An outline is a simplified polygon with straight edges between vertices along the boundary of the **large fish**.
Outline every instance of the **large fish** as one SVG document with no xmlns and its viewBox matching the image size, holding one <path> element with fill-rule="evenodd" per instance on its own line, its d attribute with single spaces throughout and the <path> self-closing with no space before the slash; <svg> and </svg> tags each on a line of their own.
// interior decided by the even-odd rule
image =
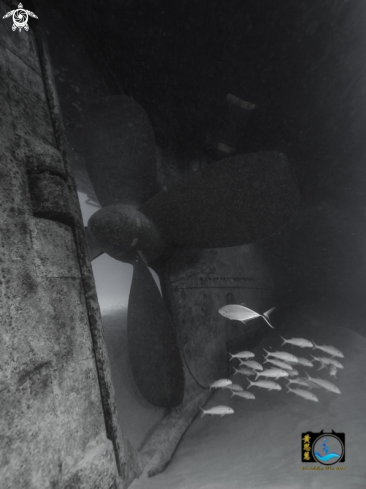
<svg viewBox="0 0 366 489">
<path fill-rule="evenodd" d="M 220 379 L 214 382 L 209 386 L 209 390 L 211 390 L 211 388 L 223 388 L 227 386 L 232 384 L 232 381 L 228 379 Z"/>
<path fill-rule="evenodd" d="M 264 350 L 267 354 L 268 355 L 264 358 L 266 359 L 270 356 L 277 358 L 286 362 L 297 363 L 298 363 L 297 357 L 290 353 L 286 352 L 277 352 L 279 351 L 273 352 L 268 352 L 268 351 L 264 349 Z"/>
<path fill-rule="evenodd" d="M 316 402 L 318 402 L 318 398 L 313 394 L 311 392 L 300 389 L 291 389 L 291 388 L 287 386 L 288 391 L 287 392 L 287 393 L 292 392 L 299 396 L 303 397 L 305 399 L 310 400 Z"/>
<path fill-rule="evenodd" d="M 234 359 L 234 358 L 243 359 L 247 359 L 252 358 L 256 355 L 252 352 L 248 351 L 244 351 L 233 354 L 232 354 L 228 352 L 231 358 L 230 357 L 230 361 Z"/>
<path fill-rule="evenodd" d="M 271 308 L 271 309 L 262 314 L 258 313 L 243 305 L 230 304 L 223 307 L 218 311 L 222 316 L 231 320 L 237 320 L 245 323 L 250 320 L 258 317 L 262 317 L 267 323 L 270 327 L 274 329 L 274 328 L 269 321 L 269 314 L 276 308 Z"/>
<path fill-rule="evenodd" d="M 236 392 L 242 391 L 244 389 L 238 384 L 230 384 L 232 385 L 228 385 L 223 388 L 226 388 Z"/>
<path fill-rule="evenodd" d="M 247 391 L 243 391 L 237 392 L 233 391 L 231 397 L 233 397 L 235 395 L 241 397 L 245 399 L 255 399 L 255 397 L 253 393 Z"/>
<path fill-rule="evenodd" d="M 249 376 L 257 374 L 256 373 L 255 371 L 250 369 L 251 368 L 244 368 L 246 367 L 236 369 L 234 366 L 234 368 L 235 374 L 233 375 L 240 374 Z"/>
<path fill-rule="evenodd" d="M 254 370 L 263 370 L 263 366 L 259 363 L 255 361 L 251 360 L 248 360 L 244 361 L 240 360 L 240 366 L 245 365 L 250 368 Z"/>
<path fill-rule="evenodd" d="M 292 366 L 285 362 L 278 360 L 268 359 L 268 358 L 262 363 L 266 363 L 269 362 L 278 367 L 282 368 L 286 370 L 292 370 L 293 368 Z"/>
<path fill-rule="evenodd" d="M 272 381 L 262 381 L 252 382 L 248 379 L 247 379 L 249 383 L 248 389 L 249 388 L 254 385 L 260 387 L 265 388 L 271 391 L 272 390 L 282 390 L 281 386 L 278 384 Z"/>
<path fill-rule="evenodd" d="M 281 346 L 282 346 L 287 343 L 296 346 L 303 348 L 306 347 L 312 347 L 314 346 L 313 343 L 308 340 L 301 338 L 294 338 L 287 340 L 281 336 L 280 337 L 282 338 L 283 342 Z"/>
<path fill-rule="evenodd" d="M 259 376 L 268 377 L 272 377 L 276 380 L 281 377 L 288 377 L 288 372 L 285 371 L 285 370 L 277 368 L 270 368 L 272 369 L 268 369 L 261 371 L 263 372 L 258 372 L 257 371 L 255 381 Z"/>
<path fill-rule="evenodd" d="M 335 356 L 337 357 L 344 358 L 344 354 L 339 350 L 329 345 L 330 346 L 324 345 L 320 346 L 315 344 L 315 341 L 314 344 L 314 348 L 312 349 L 319 349 L 329 354 L 333 357 Z"/>
<path fill-rule="evenodd" d="M 201 406 L 200 408 L 202 412 L 201 419 L 205 414 L 212 415 L 220 415 L 221 417 L 228 414 L 233 414 L 234 410 L 231 408 L 227 406 L 219 405 L 221 406 L 217 406 L 204 410 Z"/>
<path fill-rule="evenodd" d="M 326 380 L 318 378 L 311 378 L 308 373 L 306 373 L 309 380 L 310 380 L 318 385 L 323 388 L 329 391 L 334 393 L 341 394 L 341 392 L 339 388 L 330 382 Z"/>
</svg>

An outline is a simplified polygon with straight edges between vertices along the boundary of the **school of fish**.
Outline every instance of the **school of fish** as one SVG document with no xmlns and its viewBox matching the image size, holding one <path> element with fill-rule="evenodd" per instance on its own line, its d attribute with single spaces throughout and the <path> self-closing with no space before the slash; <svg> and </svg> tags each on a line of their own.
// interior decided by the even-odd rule
<svg viewBox="0 0 366 489">
<path fill-rule="evenodd" d="M 335 357 L 344 359 L 344 354 L 338 349 L 330 345 L 318 345 L 313 341 L 303 338 L 285 338 L 281 336 L 282 342 L 281 348 L 286 345 L 291 345 L 293 352 L 283 351 L 268 351 L 264 349 L 264 360 L 263 364 L 270 363 L 270 368 L 264 368 L 262 364 L 254 360 L 255 354 L 250 351 L 243 351 L 236 353 L 229 353 L 229 362 L 238 360 L 239 364 L 234 369 L 234 375 L 243 375 L 248 382 L 247 390 L 253 387 L 270 391 L 281 391 L 282 387 L 277 381 L 283 378 L 286 382 L 285 386 L 288 393 L 294 394 L 308 401 L 319 402 L 319 398 L 310 391 L 314 389 L 320 389 L 320 393 L 325 391 L 341 395 L 340 389 L 328 379 L 312 376 L 306 371 L 302 377 L 296 368 L 314 368 L 315 364 L 319 365 L 318 371 L 325 369 L 326 376 L 337 378 L 337 371 L 345 368 Z M 262 317 L 270 327 L 274 329 L 269 320 L 269 315 L 275 308 L 269 310 L 262 314 L 256 312 L 243 305 L 230 304 L 221 308 L 218 312 L 227 319 L 240 321 L 245 323 L 251 319 Z M 209 390 L 220 388 L 230 390 L 231 397 L 236 396 L 246 400 L 252 400 L 256 398 L 252 391 L 244 390 L 241 385 L 232 383 L 230 379 L 219 379 L 209 386 Z M 202 410 L 202 417 L 206 414 L 223 416 L 229 414 L 233 414 L 234 410 L 228 406 L 214 406 L 207 410 Z M 296 348 L 317 350 L 321 350 L 321 355 L 326 354 L 330 356 L 316 356 L 311 354 L 311 358 L 304 358 L 296 355 Z M 249 376 L 255 376 L 255 381 L 249 380 Z M 271 378 L 275 380 L 266 380 Z"/>
</svg>

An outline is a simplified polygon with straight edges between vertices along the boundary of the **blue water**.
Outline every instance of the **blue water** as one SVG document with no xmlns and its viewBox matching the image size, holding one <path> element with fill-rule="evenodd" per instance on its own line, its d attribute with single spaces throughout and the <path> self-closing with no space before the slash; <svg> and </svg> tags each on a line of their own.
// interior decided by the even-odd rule
<svg viewBox="0 0 366 489">
<path fill-rule="evenodd" d="M 330 459 L 334 457 L 340 457 L 340 455 L 335 453 L 331 453 L 324 456 L 321 456 L 319 452 L 315 452 L 316 457 L 320 460 L 323 461 L 329 460 Z"/>
</svg>

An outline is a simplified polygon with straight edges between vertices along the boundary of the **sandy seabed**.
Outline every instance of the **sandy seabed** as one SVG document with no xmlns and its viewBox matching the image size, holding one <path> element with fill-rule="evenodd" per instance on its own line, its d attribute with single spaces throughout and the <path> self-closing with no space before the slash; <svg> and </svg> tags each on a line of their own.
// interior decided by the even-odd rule
<svg viewBox="0 0 366 489">
<path fill-rule="evenodd" d="M 256 400 L 247 400 L 231 395 L 230 390 L 217 390 L 206 404 L 205 409 L 217 405 L 229 405 L 236 413 L 223 417 L 198 415 L 185 434 L 174 455 L 170 464 L 164 472 L 149 479 L 143 475 L 132 483 L 131 489 L 320 489 L 364 489 L 366 485 L 366 466 L 363 438 L 366 434 L 366 338 L 346 328 L 311 324 L 303 319 L 294 326 L 289 322 L 281 328 L 276 324 L 276 330 L 268 329 L 268 333 L 254 350 L 256 361 L 263 362 L 263 348 L 273 351 L 284 350 L 309 359 L 312 352 L 316 356 L 328 356 L 321 351 L 287 345 L 281 348 L 281 337 L 303 337 L 314 341 L 319 345 L 330 344 L 340 349 L 345 355 L 345 359 L 338 359 L 345 366 L 344 370 L 338 370 L 337 379 L 330 377 L 325 369 L 318 371 L 318 362 L 311 368 L 297 368 L 302 376 L 307 371 L 311 376 L 325 378 L 336 384 L 341 390 L 340 396 L 319 388 L 311 390 L 319 399 L 318 403 L 306 400 L 286 391 L 284 380 L 278 379 L 283 391 L 269 391 L 252 386 L 249 390 L 255 394 Z M 123 432 L 137 450 L 163 416 L 165 411 L 152 406 L 144 400 L 138 390 L 131 373 L 127 346 L 126 309 L 103 314 L 103 321 L 115 387 L 118 408 Z M 301 461 L 301 433 L 309 431 L 318 432 L 323 429 L 346 433 L 346 461 L 333 466 L 345 469 L 329 471 L 319 464 L 306 464 Z M 232 375 L 231 379 L 246 389 L 249 382 L 241 375 Z M 325 470 L 309 470 L 313 465 Z"/>
<path fill-rule="evenodd" d="M 303 337 L 315 341 L 318 345 L 330 344 L 340 349 L 345 355 L 344 359 L 338 358 L 345 367 L 338 371 L 336 380 L 325 369 L 318 371 L 318 362 L 313 368 L 297 367 L 302 377 L 306 370 L 313 377 L 321 377 L 334 383 L 342 390 L 340 395 L 320 389 L 312 389 L 313 393 L 319 398 L 319 402 L 308 401 L 291 393 L 287 393 L 284 379 L 278 379 L 283 391 L 268 391 L 254 387 L 249 388 L 256 396 L 256 400 L 245 400 L 236 396 L 232 397 L 229 390 L 217 390 L 207 403 L 205 409 L 215 405 L 226 405 L 232 407 L 236 413 L 224 417 L 212 416 L 197 417 L 185 434 L 165 472 L 148 479 L 143 475 L 132 483 L 131 489 L 288 489 L 364 489 L 366 485 L 366 465 L 363 439 L 366 434 L 365 410 L 366 406 L 366 338 L 348 329 L 337 327 L 321 327 L 308 324 L 303 320 L 301 324 L 268 330 L 268 334 L 254 351 L 259 362 L 263 361 L 263 347 L 271 351 L 284 350 L 309 359 L 311 352 L 317 356 L 327 356 L 324 352 L 287 345 L 281 348 L 280 334 L 286 337 Z M 302 463 L 301 434 L 308 431 L 319 432 L 323 429 L 346 433 L 346 462 L 332 465 L 343 469 L 328 471 L 323 465 Z M 235 375 L 230 378 L 247 389 L 248 383 L 243 375 Z M 310 470 L 310 467 L 319 467 L 325 470 Z"/>
</svg>

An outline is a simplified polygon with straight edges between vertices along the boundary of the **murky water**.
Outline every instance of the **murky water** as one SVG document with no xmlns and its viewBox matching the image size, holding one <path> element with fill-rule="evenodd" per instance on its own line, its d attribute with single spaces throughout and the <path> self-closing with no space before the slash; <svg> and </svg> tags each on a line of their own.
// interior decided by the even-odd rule
<svg viewBox="0 0 366 489">
<path fill-rule="evenodd" d="M 313 377 L 320 377 L 331 381 L 341 389 L 341 396 L 321 389 L 312 389 L 313 393 L 319 398 L 319 402 L 312 402 L 286 392 L 285 381 L 280 378 L 277 382 L 282 385 L 282 391 L 269 392 L 253 386 L 250 390 L 256 395 L 256 400 L 245 400 L 231 395 L 228 390 L 217 390 L 205 407 L 223 404 L 232 407 L 236 413 L 225 417 L 211 416 L 197 417 L 185 435 L 165 472 L 149 479 L 142 476 L 132 484 L 131 489 L 160 489 L 164 488 L 185 489 L 252 489 L 257 488 L 284 489 L 323 488 L 342 489 L 346 488 L 359 489 L 364 488 L 366 483 L 366 466 L 364 459 L 363 435 L 366 431 L 365 409 L 366 405 L 366 338 L 348 329 L 331 325 L 315 323 L 314 319 L 293 317 L 282 322 L 282 327 L 276 325 L 276 331 L 268 329 L 268 333 L 254 351 L 257 360 L 262 361 L 263 347 L 272 351 L 285 350 L 303 357 L 310 357 L 310 353 L 327 356 L 318 350 L 302 349 L 291 345 L 281 346 L 280 334 L 286 337 L 303 337 L 315 341 L 318 345 L 330 344 L 340 349 L 345 355 L 345 359 L 339 359 L 345 368 L 337 372 L 337 379 L 331 378 L 325 369 L 319 371 L 317 362 L 313 368 L 296 367 L 302 376 L 306 370 Z M 318 432 L 324 429 L 344 432 L 346 437 L 346 463 L 335 464 L 343 470 L 326 470 L 322 464 L 306 464 L 301 461 L 301 433 L 308 431 Z M 235 375 L 230 378 L 247 389 L 248 383 L 242 375 Z M 308 470 L 312 465 L 325 470 Z"/>
<path fill-rule="evenodd" d="M 135 449 L 139 449 L 150 432 L 159 422 L 164 417 L 164 409 L 154 407 L 145 400 L 140 393 L 134 380 L 130 366 L 127 339 L 127 308 L 121 308 L 102 313 L 102 318 L 114 386 L 119 417 L 123 432 Z"/>
</svg>

